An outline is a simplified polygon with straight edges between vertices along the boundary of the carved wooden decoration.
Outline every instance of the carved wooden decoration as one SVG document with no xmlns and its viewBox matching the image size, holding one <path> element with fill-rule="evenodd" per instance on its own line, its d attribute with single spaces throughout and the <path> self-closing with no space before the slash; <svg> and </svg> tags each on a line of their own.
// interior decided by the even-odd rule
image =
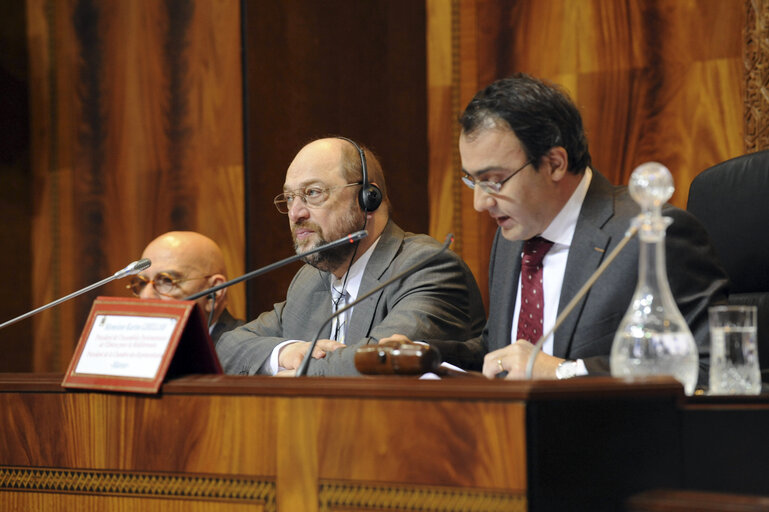
<svg viewBox="0 0 769 512">
<path fill-rule="evenodd" d="M 745 153 L 750 153 L 769 148 L 769 101 L 766 96 L 769 92 L 769 3 L 765 0 L 745 0 L 746 19 L 744 29 L 744 62 L 745 84 L 744 119 L 745 143 Z"/>
</svg>

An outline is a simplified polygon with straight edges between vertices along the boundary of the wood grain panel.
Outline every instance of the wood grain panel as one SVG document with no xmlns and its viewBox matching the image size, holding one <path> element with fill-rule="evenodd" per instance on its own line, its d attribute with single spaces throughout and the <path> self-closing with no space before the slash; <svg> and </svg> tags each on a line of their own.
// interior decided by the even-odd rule
<svg viewBox="0 0 769 512">
<path fill-rule="evenodd" d="M 185 396 L 165 397 L 162 401 L 130 396 L 79 393 L 68 395 L 54 394 L 0 395 L 0 408 L 8 422 L 0 443 L 3 465 L 174 472 L 185 471 L 203 474 L 243 473 L 253 475 L 274 475 L 278 442 L 275 403 L 266 398 L 250 400 L 223 398 L 215 401 Z M 258 452 L 247 452 L 242 449 L 241 441 L 265 447 Z"/>
<path fill-rule="evenodd" d="M 300 147 L 313 138 L 341 134 L 369 147 L 380 156 L 393 206 L 392 216 L 406 231 L 425 232 L 429 229 L 427 196 L 427 127 L 425 45 L 425 2 L 406 0 L 331 0 L 320 2 L 313 0 L 264 0 L 245 3 L 246 39 L 244 43 L 248 86 L 245 92 L 247 99 L 248 209 L 248 267 L 255 269 L 288 256 L 293 252 L 287 217 L 277 212 L 271 201 L 282 189 L 286 169 Z M 294 265 L 265 275 L 249 284 L 249 317 L 253 318 L 284 298 L 289 283 L 298 266 Z"/>
<path fill-rule="evenodd" d="M 31 309 L 31 244 L 32 182 L 29 167 L 30 149 L 29 100 L 28 44 L 26 34 L 26 7 L 24 2 L 0 2 L 0 38 L 3 50 L 0 54 L 0 166 L 0 217 L 3 221 L 2 238 L 5 248 L 0 254 L 0 266 L 6 271 L 0 285 L 0 323 L 22 314 Z M 0 351 L 5 355 L 0 361 L 0 371 L 30 370 L 32 366 L 32 344 L 14 342 L 31 339 L 32 329 L 30 323 L 20 323 L 6 328 L 6 336 L 0 339 Z"/>
<path fill-rule="evenodd" d="M 459 18 L 455 12 L 458 6 L 458 1 L 426 0 L 427 19 L 428 133 L 429 140 L 442 142 L 451 151 L 431 151 L 429 155 L 429 168 L 434 171 L 429 174 L 428 178 L 430 214 L 430 234 L 453 232 L 456 238 L 452 248 L 458 252 L 462 250 L 463 240 L 461 226 L 456 218 L 456 211 L 440 211 L 441 203 L 458 204 L 455 200 L 456 181 L 457 151 L 452 142 L 457 136 L 456 122 L 453 116 L 457 109 L 457 99 L 452 86 L 453 73 L 457 68 L 453 60 L 457 53 L 453 49 L 453 38 L 452 21 Z"/>
<path fill-rule="evenodd" d="M 298 398 L 290 401 L 282 401 L 277 407 L 277 422 L 279 426 L 280 437 L 277 447 L 277 480 L 283 483 L 278 490 L 278 502 L 287 510 L 298 510 L 313 512 L 318 510 L 319 448 L 318 421 L 322 410 L 324 415 L 329 412 L 321 408 L 318 399 Z"/>
<path fill-rule="evenodd" d="M 100 495 L 101 500 L 83 500 L 83 508 L 112 503 L 108 495 L 192 499 L 270 502 L 262 483 L 275 481 L 275 500 L 283 510 L 317 510 L 322 486 L 326 503 L 353 503 L 366 493 L 378 500 L 398 502 L 394 495 L 422 495 L 431 502 L 446 502 L 439 510 L 464 510 L 456 505 L 462 499 L 497 504 L 487 510 L 502 510 L 511 503 L 525 499 L 526 483 L 525 407 L 515 399 L 467 402 L 436 398 L 407 399 L 409 386 L 386 391 L 392 398 L 363 397 L 369 393 L 343 378 L 331 383 L 352 398 L 315 396 L 320 385 L 309 381 L 292 382 L 293 391 L 258 384 L 276 379 L 230 379 L 230 386 L 243 384 L 245 394 L 229 396 L 209 386 L 207 394 L 165 392 L 160 398 L 104 393 L 21 392 L 0 391 L 0 415 L 3 419 L 0 440 L 0 489 L 52 490 L 56 492 Z M 49 503 L 30 498 L 26 503 L 31 511 Z M 141 500 L 120 504 L 128 509 L 144 505 Z M 447 393 L 439 387 L 428 385 L 437 396 Z M 390 498 L 389 484 L 401 489 Z M 79 503 L 76 499 L 60 495 L 63 502 Z"/>
<path fill-rule="evenodd" d="M 450 20 L 428 25 L 428 36 L 443 43 L 429 47 L 439 57 L 449 39 L 460 43 L 451 47 L 461 57 L 457 60 L 436 59 L 437 65 L 460 66 L 451 87 L 460 93 L 459 114 L 475 92 L 492 81 L 520 71 L 563 85 L 582 111 L 595 167 L 615 183 L 626 183 L 632 170 L 643 162 L 656 159 L 671 168 L 677 187 L 672 203 L 684 207 L 690 181 L 698 173 L 711 165 L 743 153 L 743 118 L 742 29 L 750 2 L 706 0 L 678 1 L 674 0 L 615 2 L 562 0 L 505 2 L 493 0 L 462 0 L 458 23 Z M 462 199 L 462 253 L 479 280 L 485 284 L 488 259 L 477 247 L 489 250 L 494 230 L 486 214 L 475 214 L 468 199 Z M 444 132 L 431 131 L 431 180 L 439 183 L 447 170 L 432 154 L 452 152 L 457 140 L 448 143 Z M 455 199 L 448 194 L 433 196 L 432 215 L 452 217 Z M 442 80 L 428 83 L 431 104 L 446 105 Z M 428 77 L 448 77 L 450 70 L 434 70 Z M 470 242 L 470 233 L 476 233 L 479 240 Z M 448 38 L 447 31 L 459 31 Z"/>
<path fill-rule="evenodd" d="M 485 379 L 460 379 L 429 382 L 406 378 L 348 378 L 288 379 L 230 376 L 190 376 L 165 384 L 159 396 L 140 396 L 99 392 L 55 390 L 61 376 L 0 375 L 0 509 L 16 503 L 28 510 L 45 510 L 52 502 L 35 494 L 48 494 L 83 511 L 113 505 L 130 510 L 153 510 L 162 500 L 171 509 L 195 502 L 203 510 L 230 510 L 230 504 L 249 504 L 269 510 L 431 510 L 443 512 L 525 510 L 533 490 L 571 499 L 552 486 L 553 466 L 584 469 L 584 474 L 572 475 L 571 482 L 595 478 L 602 483 L 612 475 L 604 464 L 599 475 L 584 467 L 585 458 L 608 443 L 594 433 L 642 415 L 650 423 L 661 422 L 659 431 L 670 437 L 670 419 L 659 414 L 673 415 L 675 401 L 682 396 L 681 386 L 671 378 L 642 379 L 632 384 L 607 378 L 561 381 L 492 381 Z M 562 409 L 578 416 L 586 408 L 591 428 L 563 429 L 549 420 Z M 624 440 L 638 435 L 634 428 L 616 428 L 613 443 L 622 447 L 601 458 L 622 465 L 627 459 Z M 660 469 L 648 458 L 626 480 L 645 482 Z M 567 461 L 551 448 L 553 439 L 571 455 Z M 606 407 L 613 413 L 606 416 L 596 413 Z M 530 470 L 532 461 L 543 473 Z"/>
<path fill-rule="evenodd" d="M 326 478 L 336 480 L 360 479 L 383 482 L 407 481 L 414 484 L 472 487 L 474 482 L 485 481 L 486 487 L 524 492 L 526 488 L 526 433 L 515 427 L 525 423 L 525 407 L 521 404 L 514 405 L 484 402 L 469 402 L 464 404 L 460 415 L 455 401 L 437 401 L 432 404 L 429 416 L 424 413 L 424 405 L 418 401 L 400 400 L 381 400 L 376 403 L 364 400 L 336 400 L 323 403 L 324 414 L 318 428 L 318 450 L 321 474 Z M 375 467 L 355 454 L 365 452 L 375 456 L 379 462 Z M 413 453 L 431 454 L 407 465 L 401 463 Z M 415 432 L 430 432 L 430 436 L 420 436 Z M 509 448 L 502 451 L 498 450 L 501 445 Z M 390 418 L 398 418 L 396 426 Z"/>
<path fill-rule="evenodd" d="M 33 301 L 39 306 L 110 275 L 138 257 L 146 244 L 156 236 L 171 229 L 188 229 L 202 232 L 222 244 L 230 275 L 244 273 L 242 101 L 240 50 L 240 3 L 236 1 L 156 1 L 119 2 L 30 0 L 27 4 L 33 106 L 31 115 L 36 214 L 33 225 Z M 114 282 L 35 319 L 35 369 L 58 370 L 65 368 L 93 299 L 98 295 L 126 295 L 125 282 Z M 231 308 L 237 316 L 245 317 L 245 297 L 243 288 L 231 290 Z"/>
</svg>

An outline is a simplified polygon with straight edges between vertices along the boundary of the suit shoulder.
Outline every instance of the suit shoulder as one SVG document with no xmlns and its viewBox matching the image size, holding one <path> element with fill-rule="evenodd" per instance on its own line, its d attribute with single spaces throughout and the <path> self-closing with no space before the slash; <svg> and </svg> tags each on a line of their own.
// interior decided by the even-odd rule
<svg viewBox="0 0 769 512">
<path fill-rule="evenodd" d="M 423 234 L 405 233 L 401 247 L 398 253 L 398 258 L 404 258 L 409 260 L 414 259 L 420 259 L 442 251 L 443 244 L 428 235 Z M 445 253 L 447 258 L 461 261 L 458 255 L 449 249 Z"/>
<path fill-rule="evenodd" d="M 294 276 L 291 281 L 288 288 L 289 292 L 295 287 L 298 286 L 305 290 L 307 286 L 314 285 L 318 283 L 323 283 L 323 279 L 322 277 L 324 273 L 316 268 L 308 264 L 304 264 L 299 269 Z"/>
</svg>

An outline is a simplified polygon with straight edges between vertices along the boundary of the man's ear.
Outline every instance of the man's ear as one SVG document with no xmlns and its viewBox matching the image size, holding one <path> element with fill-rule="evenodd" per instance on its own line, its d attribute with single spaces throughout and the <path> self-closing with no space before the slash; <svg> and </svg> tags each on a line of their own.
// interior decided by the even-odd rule
<svg viewBox="0 0 769 512">
<path fill-rule="evenodd" d="M 221 274 L 215 274 L 208 278 L 208 288 L 216 286 L 225 282 L 226 280 L 225 276 Z M 216 300 L 216 304 L 218 307 L 226 297 L 227 288 L 219 290 L 214 293 Z M 210 312 L 212 304 L 210 294 L 208 294 L 204 310 L 205 308 L 206 313 Z"/>
<path fill-rule="evenodd" d="M 548 150 L 544 157 L 546 167 L 545 168 L 550 174 L 552 181 L 560 181 L 568 172 L 569 163 L 567 151 L 562 146 L 557 146 Z"/>
<path fill-rule="evenodd" d="M 226 282 L 226 277 L 221 274 L 214 274 L 209 281 L 209 287 L 213 287 L 221 284 Z M 227 288 L 215 291 L 217 303 L 221 300 L 226 296 Z"/>
</svg>

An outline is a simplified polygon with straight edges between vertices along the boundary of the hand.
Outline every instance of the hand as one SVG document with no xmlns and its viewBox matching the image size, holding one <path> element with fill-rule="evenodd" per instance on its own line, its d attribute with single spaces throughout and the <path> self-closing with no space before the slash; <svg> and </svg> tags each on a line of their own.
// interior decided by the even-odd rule
<svg viewBox="0 0 769 512">
<path fill-rule="evenodd" d="M 299 367 L 309 348 L 311 342 L 295 342 L 282 347 L 278 356 L 278 360 L 279 366 L 287 370 L 295 370 Z M 327 339 L 319 339 L 313 352 L 312 357 L 318 359 L 324 358 L 328 352 L 344 347 L 345 345 L 336 341 Z"/>
<path fill-rule="evenodd" d="M 393 334 L 392 336 L 385 338 L 380 339 L 377 344 L 391 344 L 412 343 L 412 341 L 407 337 L 403 335 L 399 334 Z"/>
<path fill-rule="evenodd" d="M 489 353 L 484 357 L 483 374 L 489 378 L 493 378 L 503 371 L 508 371 L 506 379 L 524 379 L 527 365 L 535 345 L 522 339 L 501 349 Z M 556 379 L 556 367 L 565 360 L 540 352 L 536 358 L 532 373 L 534 378 L 543 379 Z"/>
</svg>

